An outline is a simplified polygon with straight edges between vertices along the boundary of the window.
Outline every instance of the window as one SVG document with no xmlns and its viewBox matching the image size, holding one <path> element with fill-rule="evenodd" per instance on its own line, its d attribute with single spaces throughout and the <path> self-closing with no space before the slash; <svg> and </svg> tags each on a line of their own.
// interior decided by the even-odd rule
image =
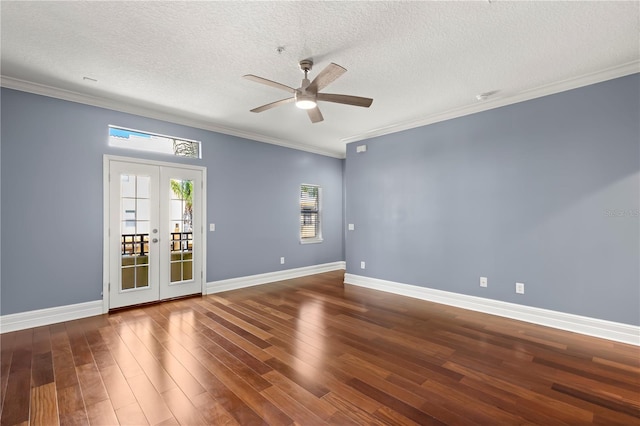
<svg viewBox="0 0 640 426">
<path fill-rule="evenodd" d="M 301 243 L 313 243 L 322 241 L 321 230 L 321 199 L 320 201 L 321 190 L 320 186 L 303 184 L 300 188 L 300 239 Z"/>
<path fill-rule="evenodd" d="M 140 150 L 185 157 L 194 158 L 201 158 L 200 142 L 182 139 L 117 127 L 113 126 L 109 126 L 109 145 L 115 147 Z"/>
</svg>

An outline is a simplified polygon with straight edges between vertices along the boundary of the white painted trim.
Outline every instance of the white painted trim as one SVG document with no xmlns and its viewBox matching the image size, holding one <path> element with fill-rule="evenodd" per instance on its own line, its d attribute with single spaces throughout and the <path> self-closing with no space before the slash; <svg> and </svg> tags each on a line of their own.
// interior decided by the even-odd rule
<svg viewBox="0 0 640 426">
<path fill-rule="evenodd" d="M 207 283 L 207 289 L 206 294 L 210 294 L 264 284 L 326 272 L 345 269 L 346 263 L 343 261 L 329 263 L 267 273 L 216 281 Z"/>
<path fill-rule="evenodd" d="M 189 118 L 176 111 L 171 113 L 133 104 L 127 101 L 89 95 L 1 75 L 0 80 L 0 86 L 11 89 L 59 99 L 146 117 L 205 130 L 285 147 L 341 159 L 345 157 L 344 152 L 338 152 L 331 150 L 325 150 L 314 147 L 302 146 L 293 141 L 271 137 L 255 133 L 217 125 L 207 121 Z"/>
<path fill-rule="evenodd" d="M 179 168 L 201 172 L 202 184 L 201 210 L 202 220 L 202 256 L 201 267 L 202 283 L 201 290 L 202 294 L 206 294 L 205 282 L 207 274 L 206 266 L 207 260 L 207 234 L 208 230 L 207 205 L 207 167 L 195 165 L 154 160 L 147 160 L 143 158 L 128 157 L 105 154 L 103 156 L 103 268 L 102 313 L 107 313 L 109 310 L 109 272 L 110 262 L 109 255 L 110 251 L 109 240 L 110 216 L 109 209 L 110 180 L 109 182 L 110 164 L 111 161 L 125 162 L 163 167 Z"/>
<path fill-rule="evenodd" d="M 0 316 L 0 333 L 4 333 L 42 326 L 94 316 L 102 314 L 102 300 L 87 302 L 76 304 L 50 308 L 36 310 L 19 313 Z"/>
<path fill-rule="evenodd" d="M 640 327 L 598 319 L 517 304 L 461 294 L 367 277 L 346 273 L 344 283 L 419 299 L 518 320 L 587 335 L 634 345 L 640 346 Z"/>
<path fill-rule="evenodd" d="M 424 126 L 484 111 L 570 90 L 633 74 L 640 72 L 640 61 L 634 61 L 592 73 L 538 87 L 502 97 L 498 95 L 490 100 L 463 106 L 415 120 L 393 124 L 341 139 L 346 144 Z"/>
<path fill-rule="evenodd" d="M 106 160 L 111 161 L 126 162 L 138 164 L 150 165 L 164 167 L 180 168 L 185 169 L 194 170 L 203 172 L 206 171 L 206 167 L 187 163 L 179 163 L 167 161 L 149 160 L 144 158 L 134 157 L 121 156 L 108 154 L 104 154 L 103 157 Z M 197 161 L 197 158 L 192 160 Z"/>
</svg>

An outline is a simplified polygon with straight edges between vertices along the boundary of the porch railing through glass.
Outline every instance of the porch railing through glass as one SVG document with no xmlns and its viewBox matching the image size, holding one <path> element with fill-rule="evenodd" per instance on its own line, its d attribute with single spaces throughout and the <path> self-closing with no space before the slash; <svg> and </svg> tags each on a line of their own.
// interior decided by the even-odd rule
<svg viewBox="0 0 640 426">
<path fill-rule="evenodd" d="M 149 252 L 149 234 L 121 234 L 121 255 L 126 256 L 147 256 Z M 171 232 L 171 252 L 191 252 L 193 247 L 193 232 Z"/>
</svg>

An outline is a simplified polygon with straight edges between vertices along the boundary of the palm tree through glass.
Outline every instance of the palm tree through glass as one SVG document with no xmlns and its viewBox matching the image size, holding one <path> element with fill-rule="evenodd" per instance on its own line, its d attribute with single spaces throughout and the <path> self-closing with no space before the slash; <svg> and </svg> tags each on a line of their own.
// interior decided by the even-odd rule
<svg viewBox="0 0 640 426">
<path fill-rule="evenodd" d="M 171 239 L 171 255 L 170 259 L 171 265 L 171 283 L 186 281 L 193 279 L 193 194 L 194 187 L 193 181 L 189 180 L 171 179 L 170 184 L 171 198 L 170 196 L 171 208 L 171 214 L 170 218 L 172 226 Z"/>
</svg>

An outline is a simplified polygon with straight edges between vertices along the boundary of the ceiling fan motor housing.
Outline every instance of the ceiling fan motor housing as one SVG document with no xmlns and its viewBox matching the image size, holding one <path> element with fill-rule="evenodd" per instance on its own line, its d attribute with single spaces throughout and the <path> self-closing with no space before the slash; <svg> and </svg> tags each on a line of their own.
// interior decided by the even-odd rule
<svg viewBox="0 0 640 426">
<path fill-rule="evenodd" d="M 299 65 L 301 70 L 306 73 L 306 72 L 311 71 L 313 65 L 313 61 L 310 59 L 304 59 L 299 62 Z"/>
</svg>

